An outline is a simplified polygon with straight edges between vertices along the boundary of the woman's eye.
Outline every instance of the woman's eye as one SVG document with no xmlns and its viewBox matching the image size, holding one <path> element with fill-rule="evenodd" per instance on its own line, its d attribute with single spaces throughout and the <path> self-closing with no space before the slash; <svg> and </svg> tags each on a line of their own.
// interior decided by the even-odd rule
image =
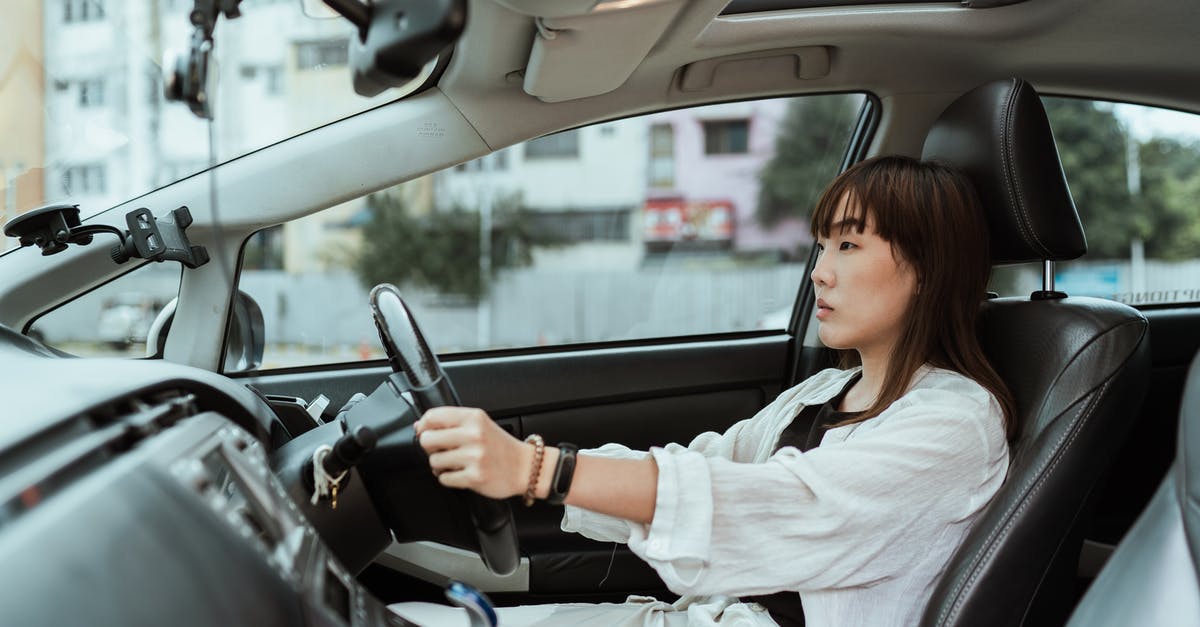
<svg viewBox="0 0 1200 627">
<path fill-rule="evenodd" d="M 816 246 L 817 254 L 819 255 L 823 253 L 825 249 L 825 247 L 821 244 L 818 243 L 814 246 Z"/>
<path fill-rule="evenodd" d="M 840 243 L 839 250 L 849 250 L 857 246 L 849 241 L 844 241 Z"/>
</svg>

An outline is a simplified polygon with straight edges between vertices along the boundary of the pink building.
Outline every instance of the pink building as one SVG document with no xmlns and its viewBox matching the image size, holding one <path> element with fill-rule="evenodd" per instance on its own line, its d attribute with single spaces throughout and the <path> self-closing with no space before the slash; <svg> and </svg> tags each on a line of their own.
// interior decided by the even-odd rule
<svg viewBox="0 0 1200 627">
<path fill-rule="evenodd" d="M 690 240 L 702 244 L 727 247 L 738 252 L 780 251 L 789 254 L 810 241 L 807 225 L 798 220 L 785 220 L 769 230 L 762 227 L 755 216 L 760 188 L 759 174 L 774 154 L 777 130 L 788 108 L 789 99 L 775 99 L 725 104 L 660 113 L 648 117 L 650 158 L 649 163 L 644 238 L 650 250 L 676 232 L 677 240 Z"/>
</svg>

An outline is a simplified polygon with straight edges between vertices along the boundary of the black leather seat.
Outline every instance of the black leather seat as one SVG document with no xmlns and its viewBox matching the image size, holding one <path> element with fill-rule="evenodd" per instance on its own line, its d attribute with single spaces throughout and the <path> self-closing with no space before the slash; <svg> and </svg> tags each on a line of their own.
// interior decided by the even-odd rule
<svg viewBox="0 0 1200 627">
<path fill-rule="evenodd" d="M 1030 297 L 996 298 L 983 303 L 978 330 L 984 350 L 1014 396 L 1021 432 L 1012 446 L 1009 476 L 994 500 L 981 515 L 936 588 L 920 624 L 931 626 L 1063 625 L 1073 607 L 1075 576 L 1090 492 L 1115 455 L 1143 397 L 1149 373 L 1147 322 L 1139 312 L 1125 305 L 1103 299 L 1067 296 L 1053 289 L 1053 261 L 1077 258 L 1087 251 L 1084 236 L 1040 99 L 1030 85 L 1019 78 L 992 82 L 965 94 L 946 109 L 930 130 L 922 156 L 960 168 L 974 181 L 989 219 L 993 260 L 997 264 L 1044 262 L 1046 285 Z"/>
<path fill-rule="evenodd" d="M 1182 401 L 1176 459 L 1152 500 L 1106 564 L 1070 620 L 1069 627 L 1097 627 L 1139 625 L 1162 627 L 1200 625 L 1200 443 L 1200 354 L 1192 362 Z"/>
</svg>

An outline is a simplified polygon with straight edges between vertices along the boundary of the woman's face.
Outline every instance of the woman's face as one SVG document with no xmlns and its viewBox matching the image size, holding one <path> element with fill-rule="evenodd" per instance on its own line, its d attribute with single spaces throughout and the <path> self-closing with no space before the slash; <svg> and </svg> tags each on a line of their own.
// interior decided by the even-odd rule
<svg viewBox="0 0 1200 627">
<path fill-rule="evenodd" d="M 837 349 L 857 349 L 864 361 L 873 356 L 887 356 L 902 330 L 906 311 L 918 285 L 915 273 L 907 262 L 898 258 L 891 245 L 877 234 L 870 217 L 861 234 L 857 231 L 858 225 L 852 216 L 859 212 L 849 212 L 851 217 L 847 217 L 847 196 L 842 197 L 828 238 L 817 238 L 819 257 L 811 275 L 817 299 L 818 334 L 825 346 Z"/>
</svg>

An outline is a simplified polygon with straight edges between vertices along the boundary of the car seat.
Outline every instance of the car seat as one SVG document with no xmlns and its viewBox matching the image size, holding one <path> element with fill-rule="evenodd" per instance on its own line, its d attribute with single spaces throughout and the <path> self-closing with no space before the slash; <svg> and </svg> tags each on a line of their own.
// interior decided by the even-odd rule
<svg viewBox="0 0 1200 627">
<path fill-rule="evenodd" d="M 1074 604 L 1076 571 L 1091 491 L 1115 456 L 1143 398 L 1149 374 L 1147 320 L 1135 309 L 1108 299 L 1068 296 L 1054 289 L 1054 262 L 1077 258 L 1086 252 L 1085 238 L 1041 101 L 1029 82 L 1014 78 L 991 82 L 966 93 L 950 105 L 933 124 L 924 144 L 923 157 L 959 168 L 973 181 L 988 219 L 994 265 L 1042 262 L 1044 286 L 1027 297 L 992 298 L 983 303 L 977 329 L 983 349 L 1014 397 L 1020 432 L 1010 448 L 1010 469 L 1004 485 L 982 513 L 936 585 L 920 624 L 926 626 L 1063 625 Z"/>
<path fill-rule="evenodd" d="M 1069 627 L 1097 627 L 1139 625 L 1163 627 L 1200 625 L 1200 579 L 1197 574 L 1200 563 L 1200 354 L 1192 362 L 1185 387 L 1180 416 L 1176 457 L 1164 480 L 1147 507 L 1121 542 L 1071 617 Z"/>
</svg>

